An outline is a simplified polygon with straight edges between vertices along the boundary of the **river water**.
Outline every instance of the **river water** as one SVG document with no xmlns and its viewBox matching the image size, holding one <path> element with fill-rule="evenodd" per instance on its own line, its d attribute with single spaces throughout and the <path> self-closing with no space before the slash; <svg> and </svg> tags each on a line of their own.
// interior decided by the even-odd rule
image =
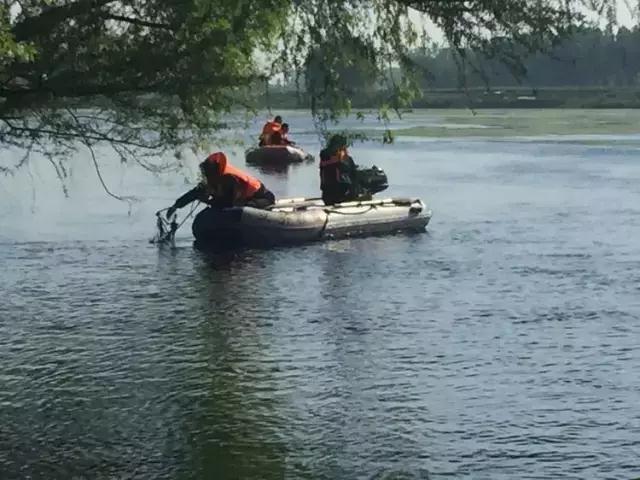
<svg viewBox="0 0 640 480">
<path fill-rule="evenodd" d="M 131 207 L 105 196 L 84 156 L 69 160 L 75 168 L 66 199 L 46 163 L 34 160 L 28 170 L 0 180 L 0 294 L 0 478 L 93 479 L 135 478 L 352 479 L 466 478 L 481 479 L 546 478 L 634 478 L 640 474 L 640 188 L 640 135 L 502 137 L 402 136 L 390 147 L 371 142 L 356 144 L 351 152 L 358 163 L 383 167 L 392 186 L 381 195 L 419 196 L 434 210 L 426 233 L 340 241 L 264 251 L 250 250 L 214 255 L 194 250 L 188 222 L 179 232 L 176 249 L 151 246 L 155 212 L 190 187 L 182 174 L 156 176 L 106 162 L 105 177 L 114 191 L 140 197 Z M 317 194 L 317 163 L 279 172 L 256 172 L 278 196 Z M 289 112 L 294 137 L 316 154 L 319 144 L 307 117 Z M 395 124 L 415 127 L 442 114 L 415 114 Z"/>
</svg>

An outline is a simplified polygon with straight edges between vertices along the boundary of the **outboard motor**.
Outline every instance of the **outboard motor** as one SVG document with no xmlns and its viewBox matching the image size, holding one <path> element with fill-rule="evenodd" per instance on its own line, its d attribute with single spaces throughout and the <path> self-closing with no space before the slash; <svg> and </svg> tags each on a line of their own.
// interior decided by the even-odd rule
<svg viewBox="0 0 640 480">
<path fill-rule="evenodd" d="M 388 187 L 388 181 L 386 173 L 381 169 L 376 166 L 362 169 L 360 167 L 356 172 L 358 183 L 363 193 L 371 194 L 372 195 L 387 189 Z"/>
</svg>

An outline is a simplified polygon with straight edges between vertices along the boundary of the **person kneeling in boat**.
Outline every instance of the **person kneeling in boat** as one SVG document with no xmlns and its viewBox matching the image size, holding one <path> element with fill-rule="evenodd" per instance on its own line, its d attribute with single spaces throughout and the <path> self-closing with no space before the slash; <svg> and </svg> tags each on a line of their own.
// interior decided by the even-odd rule
<svg viewBox="0 0 640 480">
<path fill-rule="evenodd" d="M 199 165 L 204 180 L 194 188 L 176 200 L 174 204 L 168 209 L 166 214 L 167 218 L 171 217 L 177 209 L 182 208 L 195 200 L 199 200 L 215 208 L 227 208 L 235 206 L 250 206 L 256 208 L 265 208 L 275 203 L 275 196 L 261 182 L 242 171 L 230 165 L 225 154 L 221 152 L 217 152 L 210 155 Z"/>
<path fill-rule="evenodd" d="M 290 145 L 294 146 L 295 142 L 291 141 L 288 137 L 289 130 L 289 126 L 287 123 L 283 123 L 281 129 L 280 135 L 281 139 L 281 144 L 284 145 Z"/>
<path fill-rule="evenodd" d="M 274 143 L 272 139 L 273 134 L 281 132 L 282 124 L 282 117 L 278 115 L 271 121 L 266 122 L 264 126 L 261 134 L 259 140 L 259 146 L 273 145 Z"/>
<path fill-rule="evenodd" d="M 326 148 L 320 152 L 320 172 L 322 199 L 326 205 L 355 200 L 361 197 L 356 174 L 357 166 L 347 150 L 347 139 L 341 135 L 333 135 L 329 141 Z"/>
</svg>

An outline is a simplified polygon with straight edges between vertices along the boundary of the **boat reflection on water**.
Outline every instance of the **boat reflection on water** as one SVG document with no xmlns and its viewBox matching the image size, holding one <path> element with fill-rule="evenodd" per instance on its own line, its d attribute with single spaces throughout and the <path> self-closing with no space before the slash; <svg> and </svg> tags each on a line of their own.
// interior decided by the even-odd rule
<svg viewBox="0 0 640 480">
<path fill-rule="evenodd" d="M 268 175 L 285 178 L 287 177 L 292 166 L 291 164 L 266 164 L 264 165 L 251 165 L 254 169 L 263 174 Z M 296 168 L 300 165 L 295 165 Z"/>
</svg>

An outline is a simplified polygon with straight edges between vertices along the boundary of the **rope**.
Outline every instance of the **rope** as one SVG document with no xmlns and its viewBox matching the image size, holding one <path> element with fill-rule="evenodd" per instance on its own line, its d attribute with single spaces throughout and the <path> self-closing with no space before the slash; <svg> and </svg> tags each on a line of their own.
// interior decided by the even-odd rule
<svg viewBox="0 0 640 480">
<path fill-rule="evenodd" d="M 190 211 L 178 225 L 175 218 L 170 222 L 160 214 L 170 209 L 168 207 L 157 211 L 156 214 L 157 219 L 156 223 L 158 230 L 158 232 L 155 237 L 150 240 L 150 243 L 164 243 L 168 241 L 173 241 L 177 230 L 191 217 L 200 203 L 199 201 L 192 206 Z"/>
<path fill-rule="evenodd" d="M 189 213 L 178 226 L 177 228 L 179 229 L 186 221 L 188 219 L 191 217 L 199 205 L 200 203 L 200 201 L 197 202 L 197 203 L 193 205 Z"/>
<path fill-rule="evenodd" d="M 329 216 L 328 211 L 323 225 L 318 235 L 319 240 L 324 234 L 326 230 L 326 228 L 328 224 L 329 218 Z"/>
<path fill-rule="evenodd" d="M 325 209 L 326 214 L 335 213 L 341 215 L 361 215 L 366 213 L 374 209 L 375 209 L 375 205 L 369 205 L 369 209 L 359 212 L 355 212 L 349 213 L 331 209 Z"/>
</svg>

